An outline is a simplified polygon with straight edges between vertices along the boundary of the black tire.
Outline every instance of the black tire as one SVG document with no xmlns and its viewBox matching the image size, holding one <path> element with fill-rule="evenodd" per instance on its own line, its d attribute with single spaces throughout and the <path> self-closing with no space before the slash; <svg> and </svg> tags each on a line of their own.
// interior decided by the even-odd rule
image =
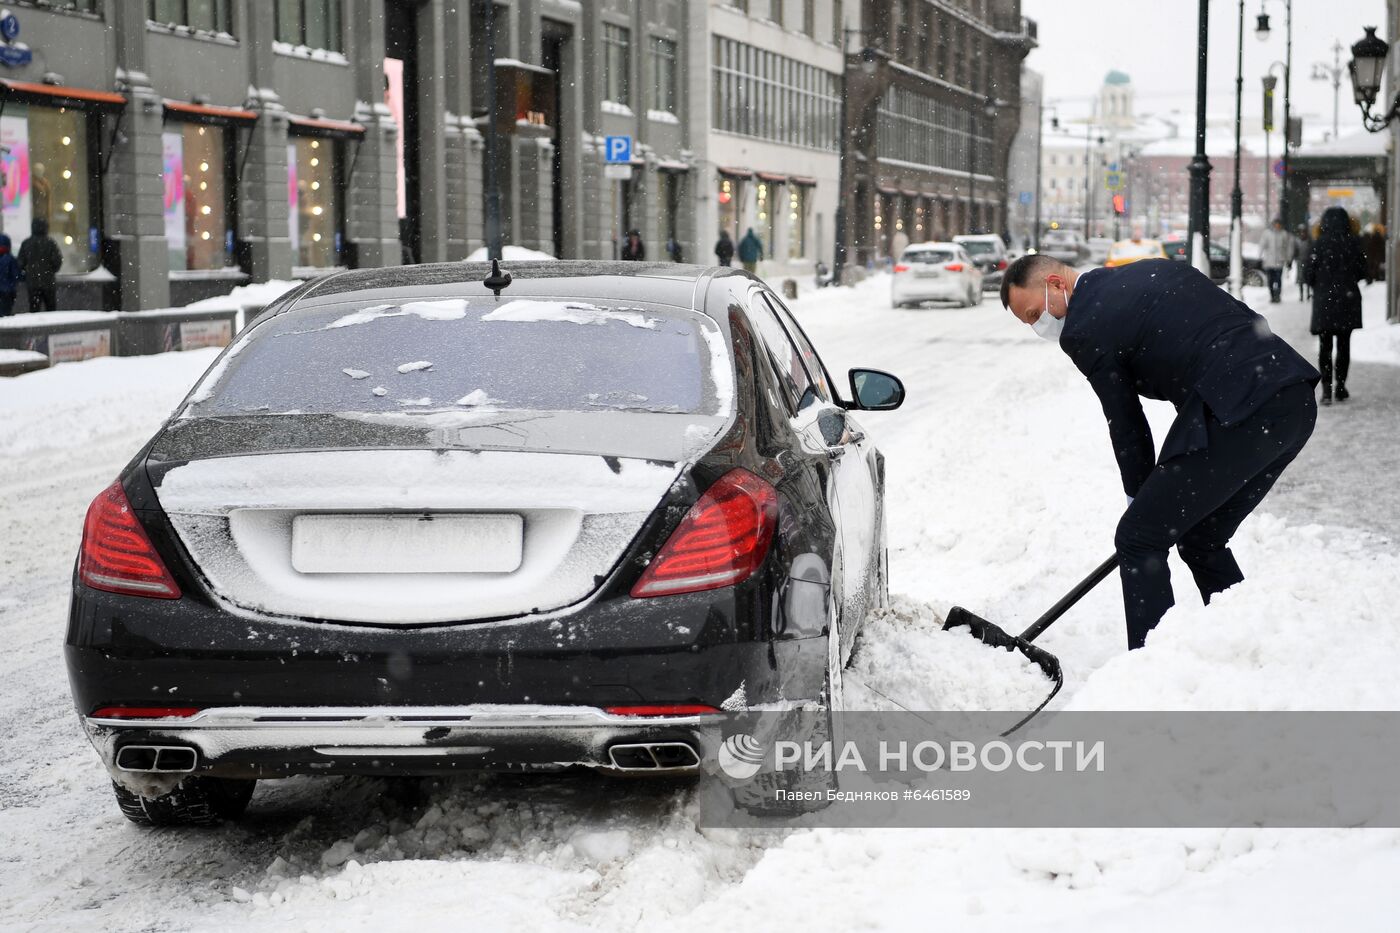
<svg viewBox="0 0 1400 933">
<path fill-rule="evenodd" d="M 207 777 L 187 777 L 171 792 L 155 798 L 145 798 L 113 782 L 113 788 L 119 807 L 126 818 L 134 823 L 151 826 L 210 826 L 240 818 L 246 809 L 255 788 L 256 780 Z"/>
<path fill-rule="evenodd" d="M 1263 287 L 1267 286 L 1267 279 L 1262 270 L 1250 268 L 1243 271 L 1243 284 L 1246 286 L 1259 287 Z"/>
</svg>

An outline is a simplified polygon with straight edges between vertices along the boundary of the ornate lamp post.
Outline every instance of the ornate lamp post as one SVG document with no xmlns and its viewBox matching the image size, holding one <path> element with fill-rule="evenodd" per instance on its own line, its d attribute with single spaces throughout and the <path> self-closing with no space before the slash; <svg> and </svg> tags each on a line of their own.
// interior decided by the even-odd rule
<svg viewBox="0 0 1400 933">
<path fill-rule="evenodd" d="M 1364 127 L 1370 132 L 1381 132 L 1400 114 L 1400 93 L 1395 97 L 1384 114 L 1372 113 L 1383 79 L 1390 46 L 1386 41 L 1376 36 L 1376 27 L 1365 27 L 1365 36 L 1351 47 L 1353 57 L 1348 67 L 1353 88 L 1354 100 L 1361 109 Z"/>
<path fill-rule="evenodd" d="M 838 199 L 835 217 L 834 259 L 831 281 L 835 284 L 841 284 L 849 250 L 846 213 L 848 197 L 849 169 L 849 144 L 848 109 L 850 67 L 848 62 L 843 74 L 843 86 L 838 119 Z M 878 69 L 878 54 L 875 49 L 868 46 L 860 51 L 860 70 L 867 82 L 875 75 Z M 845 40 L 852 34 L 861 34 L 862 30 L 846 28 L 843 32 L 843 54 Z"/>
<path fill-rule="evenodd" d="M 1286 30 L 1286 44 L 1283 75 L 1284 79 L 1284 149 L 1282 157 L 1283 167 L 1283 184 L 1281 190 L 1279 205 L 1279 216 L 1283 221 L 1285 229 L 1291 229 L 1289 222 L 1289 180 L 1288 176 L 1290 148 L 1289 141 L 1293 131 L 1291 120 L 1291 50 L 1292 20 L 1291 16 L 1292 0 L 1285 0 Z M 1268 0 L 1261 0 L 1261 12 L 1257 15 L 1256 36 L 1262 41 L 1266 41 L 1271 35 L 1270 19 L 1263 6 Z"/>
<path fill-rule="evenodd" d="M 1197 96 L 1196 106 L 1196 150 L 1188 169 L 1190 177 L 1188 240 L 1192 265 L 1205 274 L 1209 274 L 1208 248 L 1209 230 L 1209 179 L 1211 167 L 1205 150 L 1208 31 L 1208 0 L 1199 0 L 1198 11 Z"/>
</svg>

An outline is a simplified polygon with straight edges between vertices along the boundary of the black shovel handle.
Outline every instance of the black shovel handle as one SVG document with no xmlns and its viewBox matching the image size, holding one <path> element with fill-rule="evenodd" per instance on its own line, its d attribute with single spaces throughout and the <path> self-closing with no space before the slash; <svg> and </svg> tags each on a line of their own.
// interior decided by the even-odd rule
<svg viewBox="0 0 1400 933">
<path fill-rule="evenodd" d="M 1098 584 L 1118 567 L 1119 561 L 1116 553 L 1094 570 L 1025 630 L 1019 637 L 1027 642 L 1031 642 L 1048 628 Z"/>
</svg>

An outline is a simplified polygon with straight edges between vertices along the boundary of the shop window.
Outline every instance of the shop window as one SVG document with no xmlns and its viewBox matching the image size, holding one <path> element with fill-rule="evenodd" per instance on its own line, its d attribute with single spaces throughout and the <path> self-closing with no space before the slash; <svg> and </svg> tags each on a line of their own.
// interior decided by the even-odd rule
<svg viewBox="0 0 1400 933">
<path fill-rule="evenodd" d="M 57 242 L 63 256 L 62 273 L 82 273 L 95 269 L 99 258 L 93 246 L 92 177 L 89 144 L 88 113 L 70 108 L 9 105 L 0 119 L 0 145 L 4 146 L 3 228 L 13 238 L 15 249 L 30 233 L 32 219 L 47 222 L 49 235 Z"/>
<path fill-rule="evenodd" d="M 275 0 L 276 39 L 293 45 L 342 52 L 341 27 L 341 0 Z"/>
<path fill-rule="evenodd" d="M 655 97 L 655 109 L 674 113 L 678 113 L 677 78 L 677 43 L 663 38 L 653 37 L 652 44 Z"/>
<path fill-rule="evenodd" d="M 738 179 L 721 176 L 719 180 L 718 202 L 719 206 L 719 220 L 720 228 L 729 231 L 733 237 L 738 237 L 738 232 L 740 209 L 740 204 L 742 196 L 742 182 Z"/>
<path fill-rule="evenodd" d="M 777 192 L 775 185 L 761 181 L 757 184 L 756 193 L 757 234 L 761 238 L 764 257 L 774 257 L 774 240 L 775 222 L 774 211 Z"/>
<path fill-rule="evenodd" d="M 343 195 L 337 182 L 338 156 L 336 144 L 330 139 L 297 137 L 288 143 L 289 195 L 289 232 L 296 258 L 295 265 L 306 267 L 330 267 L 338 265 Z"/>
<path fill-rule="evenodd" d="M 229 11 L 229 0 L 147 0 L 147 18 L 155 23 L 181 25 L 194 29 L 215 32 L 226 32 L 230 30 Z"/>
<path fill-rule="evenodd" d="M 788 189 L 787 239 L 789 258 L 795 260 L 803 258 L 806 254 L 806 242 L 805 237 L 808 201 L 807 190 L 804 186 L 789 184 Z"/>
<path fill-rule="evenodd" d="M 215 270 L 226 266 L 228 220 L 226 143 L 224 130 L 220 127 L 190 124 L 173 124 L 162 134 L 163 148 L 165 230 L 172 270 Z"/>
<path fill-rule="evenodd" d="M 630 106 L 630 29 L 605 22 L 603 37 L 605 58 L 604 56 L 605 99 L 617 103 Z"/>
</svg>

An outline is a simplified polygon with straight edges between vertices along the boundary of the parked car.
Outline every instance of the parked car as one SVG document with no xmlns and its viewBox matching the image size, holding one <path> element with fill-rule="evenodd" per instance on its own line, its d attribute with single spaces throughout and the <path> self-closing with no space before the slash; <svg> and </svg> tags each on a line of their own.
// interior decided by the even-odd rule
<svg viewBox="0 0 1400 933">
<path fill-rule="evenodd" d="M 961 244 L 954 242 L 930 242 L 908 246 L 893 267 L 891 304 L 896 308 L 920 305 L 929 301 L 952 301 L 963 307 L 970 307 L 980 303 L 982 295 L 982 273 Z"/>
<path fill-rule="evenodd" d="M 1213 239 L 1209 244 L 1208 250 L 1211 280 L 1218 284 L 1222 284 L 1228 281 L 1230 272 L 1230 251 Z M 1258 249 L 1250 249 L 1251 244 L 1245 244 L 1242 254 L 1244 284 L 1250 286 L 1267 286 L 1267 281 Z M 1164 240 L 1162 245 L 1170 258 L 1185 262 L 1189 261 L 1188 241 L 1183 237 Z"/>
<path fill-rule="evenodd" d="M 985 291 L 995 291 L 1000 289 L 1003 274 L 1011 261 L 1006 245 L 999 235 L 959 235 L 954 237 L 952 241 L 963 247 L 974 263 L 983 274 L 981 287 Z"/>
<path fill-rule="evenodd" d="M 1086 262 L 1089 257 L 1089 249 L 1078 231 L 1058 229 L 1049 231 L 1042 235 L 1039 252 L 1069 265 L 1076 266 Z"/>
<path fill-rule="evenodd" d="M 1092 237 L 1087 241 L 1088 253 L 1087 261 L 1093 264 L 1102 265 L 1106 262 L 1109 251 L 1114 241 L 1108 237 Z"/>
<path fill-rule="evenodd" d="M 1110 268 L 1122 266 L 1145 259 L 1166 259 L 1167 255 L 1161 242 L 1153 239 L 1138 238 L 1118 241 L 1111 246 L 1104 266 Z"/>
<path fill-rule="evenodd" d="M 432 774 L 474 769 L 557 769 L 572 764 L 614 773 L 678 773 L 698 768 L 704 734 L 725 710 L 781 703 L 840 708 L 840 674 L 866 612 L 886 599 L 884 459 L 855 412 L 898 408 L 904 387 L 890 374 L 857 368 L 839 388 L 793 315 L 764 283 L 738 270 L 637 263 L 548 262 L 512 265 L 513 280 L 477 263 L 341 271 L 305 284 L 269 306 L 218 359 L 174 413 L 88 510 L 74 580 L 65 655 L 78 717 L 112 777 L 120 809 L 135 823 L 201 824 L 241 814 L 258 779 L 300 774 Z"/>
</svg>

